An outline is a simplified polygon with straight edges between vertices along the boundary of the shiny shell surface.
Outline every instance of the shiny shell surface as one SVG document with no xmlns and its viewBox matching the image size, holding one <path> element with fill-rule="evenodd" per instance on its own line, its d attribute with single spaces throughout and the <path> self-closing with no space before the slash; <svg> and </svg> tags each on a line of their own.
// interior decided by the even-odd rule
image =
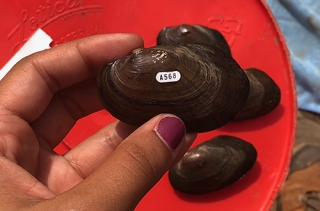
<svg viewBox="0 0 320 211">
<path fill-rule="evenodd" d="M 177 43 L 191 43 L 204 44 L 213 45 L 222 49 L 231 56 L 231 50 L 226 40 L 222 34 L 217 30 L 200 25 L 180 24 L 181 25 L 163 28 L 159 33 L 157 39 L 157 44 L 159 45 Z"/>
<path fill-rule="evenodd" d="M 218 136 L 210 140 L 202 143 L 187 152 L 183 157 L 169 172 L 169 181 L 176 190 L 189 194 L 202 194 L 207 193 L 224 188 L 234 183 L 243 177 L 253 166 L 256 161 L 257 156 L 257 152 L 254 146 L 250 143 L 238 138 L 231 136 Z"/>
<path fill-rule="evenodd" d="M 213 46 L 193 44 L 187 44 L 183 45 L 163 45 L 150 48 L 136 49 L 129 56 L 107 64 L 100 72 L 97 80 L 99 95 L 104 106 L 113 116 L 128 124 L 139 126 L 150 119 L 154 116 L 161 113 L 171 113 L 180 117 L 184 122 L 188 132 L 204 132 L 213 130 L 226 124 L 232 120 L 245 103 L 249 94 L 249 82 L 244 72 L 234 59 L 222 50 Z"/>
</svg>

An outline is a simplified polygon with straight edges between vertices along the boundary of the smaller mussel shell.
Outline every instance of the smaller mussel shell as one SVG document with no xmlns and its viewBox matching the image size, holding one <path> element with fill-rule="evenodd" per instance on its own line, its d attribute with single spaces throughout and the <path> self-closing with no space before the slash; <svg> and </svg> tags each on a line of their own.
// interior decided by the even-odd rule
<svg viewBox="0 0 320 211">
<path fill-rule="evenodd" d="M 150 48 L 138 49 L 126 57 L 110 63 L 103 68 L 98 75 L 98 93 L 104 106 L 113 116 L 126 123 L 132 125 L 139 126 L 158 114 L 163 113 L 171 113 L 176 115 L 184 121 L 187 132 L 204 132 L 213 130 L 222 126 L 233 120 L 246 101 L 249 94 L 249 82 L 244 72 L 234 59 L 219 48 L 207 45 L 191 44 L 183 45 L 163 45 Z M 170 82 L 166 82 L 165 77 L 175 80 Z"/>
<path fill-rule="evenodd" d="M 243 177 L 255 164 L 257 156 L 257 152 L 254 146 L 250 143 L 238 138 L 231 136 L 218 136 L 208 141 L 204 142 L 190 150 L 183 157 L 169 172 L 169 178 L 170 182 L 175 189 L 184 193 L 191 194 L 203 194 L 218 190 L 228 186 L 234 183 Z"/>
<path fill-rule="evenodd" d="M 280 89 L 273 79 L 264 72 L 258 69 L 254 68 L 249 68 L 244 71 L 249 79 L 250 87 L 250 91 L 248 99 L 246 103 L 236 116 L 233 121 L 241 121 L 256 118 L 264 115 L 269 113 L 275 109 L 280 103 L 281 97 L 281 93 Z"/>
<path fill-rule="evenodd" d="M 222 34 L 217 30 L 200 25 L 180 24 L 182 25 L 163 28 L 159 33 L 157 39 L 157 44 L 159 45 L 177 43 L 191 43 L 204 44 L 213 45 L 222 49 L 231 56 L 231 50 L 226 40 Z"/>
</svg>

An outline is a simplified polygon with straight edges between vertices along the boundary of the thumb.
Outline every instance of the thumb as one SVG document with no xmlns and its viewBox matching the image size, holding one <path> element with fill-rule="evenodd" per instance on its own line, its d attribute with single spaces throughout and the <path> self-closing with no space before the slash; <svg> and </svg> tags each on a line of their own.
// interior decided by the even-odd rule
<svg viewBox="0 0 320 211">
<path fill-rule="evenodd" d="M 110 159 L 105 163 L 104 167 L 102 167 L 108 181 L 106 181 L 109 193 L 113 193 L 112 195 L 113 199 L 106 205 L 115 210 L 133 210 L 134 208 L 144 196 L 174 163 L 178 159 L 182 157 L 196 137 L 196 135 L 186 135 L 185 127 L 182 121 L 175 116 L 162 114 L 154 118 L 139 128 L 121 143 Z M 111 197 L 108 193 L 106 197 Z"/>
<path fill-rule="evenodd" d="M 124 140 L 104 163 L 81 183 L 65 193 L 54 198 L 55 204 L 64 204 L 64 209 L 68 208 L 72 209 L 87 210 L 133 210 L 146 193 L 150 190 L 171 166 L 181 158 L 188 149 L 196 137 L 196 134 L 186 134 L 183 122 L 176 116 L 168 114 L 162 114 L 155 117 L 137 129 Z"/>
</svg>

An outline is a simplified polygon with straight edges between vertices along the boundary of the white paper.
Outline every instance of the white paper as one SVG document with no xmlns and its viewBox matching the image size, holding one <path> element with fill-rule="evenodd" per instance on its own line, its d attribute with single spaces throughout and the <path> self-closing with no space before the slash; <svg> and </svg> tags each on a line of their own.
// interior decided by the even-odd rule
<svg viewBox="0 0 320 211">
<path fill-rule="evenodd" d="M 15 64 L 23 58 L 33 53 L 44 50 L 50 48 L 50 43 L 52 42 L 52 38 L 41 29 L 38 29 L 33 35 L 22 47 L 10 60 L 0 71 L 0 81 L 6 75 Z"/>
</svg>

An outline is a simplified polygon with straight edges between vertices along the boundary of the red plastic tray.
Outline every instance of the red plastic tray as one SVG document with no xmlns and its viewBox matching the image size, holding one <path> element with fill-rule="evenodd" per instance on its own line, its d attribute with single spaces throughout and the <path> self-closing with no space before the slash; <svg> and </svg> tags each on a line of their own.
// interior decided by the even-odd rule
<svg viewBox="0 0 320 211">
<path fill-rule="evenodd" d="M 2 48 L 0 60 L 0 68 L 4 65 L 33 33 L 37 28 L 41 28 L 53 38 L 53 45 L 99 33 L 128 32 L 140 34 L 145 41 L 145 47 L 155 46 L 157 33 L 164 27 L 182 23 L 195 24 L 200 24 L 220 30 L 226 37 L 232 49 L 233 56 L 243 68 L 255 67 L 263 70 L 271 76 L 280 87 L 282 94 L 281 103 L 274 111 L 267 115 L 253 120 L 229 124 L 220 129 L 199 135 L 194 145 L 220 134 L 227 134 L 237 136 L 250 142 L 257 148 L 258 154 L 257 162 L 251 171 L 241 180 L 228 188 L 209 194 L 198 196 L 190 196 L 173 191 L 166 174 L 160 181 L 146 196 L 138 206 L 136 210 L 144 211 L 149 210 L 200 210 L 205 211 L 210 210 L 251 211 L 268 210 L 282 185 L 288 170 L 288 165 L 295 134 L 296 106 L 294 80 L 285 44 L 276 24 L 264 2 L 257 0 L 235 1 L 217 0 L 186 0 L 182 1 L 174 0 L 139 0 L 135 1 L 125 0 L 111 1 L 103 0 L 57 0 L 53 1 L 41 0 L 33 1 L 13 0 L 9 1 L 1 0 L 2 9 L 1 18 L 0 44 Z M 105 125 L 115 120 L 105 111 L 100 111 L 80 120 L 56 149 L 58 153 L 64 153 Z"/>
</svg>

